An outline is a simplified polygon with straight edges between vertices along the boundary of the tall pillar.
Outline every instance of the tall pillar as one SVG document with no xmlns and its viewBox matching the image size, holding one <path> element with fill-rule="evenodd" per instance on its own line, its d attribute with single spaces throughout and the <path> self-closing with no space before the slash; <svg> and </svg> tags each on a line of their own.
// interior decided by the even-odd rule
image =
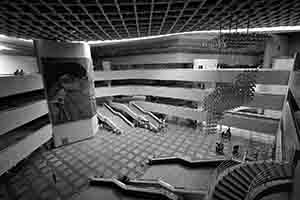
<svg viewBox="0 0 300 200">
<path fill-rule="evenodd" d="M 111 62 L 109 61 L 102 61 L 103 72 L 104 71 L 111 71 Z M 108 87 L 111 87 L 111 81 L 107 81 Z"/>
<path fill-rule="evenodd" d="M 78 141 L 94 136 L 98 129 L 98 124 L 96 112 L 96 102 L 94 89 L 93 68 L 89 45 L 85 43 L 72 43 L 58 42 L 46 40 L 35 40 L 35 45 L 39 63 L 39 67 L 43 77 L 51 122 L 53 125 L 53 135 L 55 147 Z"/>
<path fill-rule="evenodd" d="M 269 39 L 267 40 L 265 44 L 264 59 L 264 65 L 263 63 L 264 68 L 270 68 L 272 67 L 272 63 L 274 58 L 280 58 L 278 57 L 288 56 L 289 52 L 288 51 L 288 36 L 282 35 L 274 35 Z"/>
</svg>

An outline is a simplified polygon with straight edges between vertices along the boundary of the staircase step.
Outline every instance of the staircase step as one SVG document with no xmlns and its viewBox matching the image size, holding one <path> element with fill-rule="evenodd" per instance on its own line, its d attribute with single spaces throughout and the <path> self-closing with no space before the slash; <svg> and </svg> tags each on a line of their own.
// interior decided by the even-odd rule
<svg viewBox="0 0 300 200">
<path fill-rule="evenodd" d="M 245 171 L 246 169 L 249 173 L 250 174 L 252 175 L 248 178 L 253 179 L 257 174 L 256 170 L 253 169 L 252 165 L 246 165 L 245 167 Z"/>
<path fill-rule="evenodd" d="M 261 171 L 258 167 L 256 163 L 254 163 L 248 166 L 251 168 L 252 168 L 255 173 L 255 176 L 259 174 Z"/>
<path fill-rule="evenodd" d="M 259 173 L 263 172 L 261 171 L 266 171 L 268 168 L 262 163 L 258 163 L 260 164 L 255 164 L 256 168 L 260 171 Z"/>
<path fill-rule="evenodd" d="M 241 200 L 241 198 L 235 194 L 231 192 L 232 191 L 222 185 L 219 184 L 215 189 L 215 191 L 218 191 L 225 196 L 229 197 L 231 200 Z"/>
<path fill-rule="evenodd" d="M 244 173 L 247 178 L 248 181 L 251 180 L 254 175 L 250 170 L 249 172 L 249 168 L 245 166 L 246 167 L 241 167 L 240 170 L 243 174 Z"/>
<path fill-rule="evenodd" d="M 246 184 L 250 181 L 251 181 L 251 177 L 249 177 L 249 176 L 246 171 L 246 170 L 243 169 L 245 168 L 238 168 L 240 169 L 236 169 L 235 171 L 238 176 L 242 178 L 243 178 L 243 179 Z"/>
<path fill-rule="evenodd" d="M 234 184 L 233 184 L 225 179 L 224 179 L 218 184 L 220 184 L 224 187 L 231 191 L 231 193 L 233 193 L 237 196 L 241 198 L 242 198 L 246 195 L 244 194 L 248 194 L 246 193 L 248 192 L 243 189 L 240 189 L 239 184 L 238 185 Z"/>
<path fill-rule="evenodd" d="M 224 195 L 222 195 L 224 194 L 219 192 L 219 191 L 214 191 L 214 193 L 212 199 L 213 200 L 232 200 L 232 199 Z"/>
<path fill-rule="evenodd" d="M 231 177 L 241 184 L 242 185 L 244 186 L 242 187 L 247 187 L 248 189 L 248 181 L 245 180 L 240 174 L 233 172 L 231 173 Z"/>
<path fill-rule="evenodd" d="M 248 188 L 243 184 L 242 184 L 234 178 L 231 176 L 227 176 L 223 178 L 225 179 L 225 180 L 232 184 L 233 184 L 241 190 L 243 191 L 247 191 Z"/>
</svg>

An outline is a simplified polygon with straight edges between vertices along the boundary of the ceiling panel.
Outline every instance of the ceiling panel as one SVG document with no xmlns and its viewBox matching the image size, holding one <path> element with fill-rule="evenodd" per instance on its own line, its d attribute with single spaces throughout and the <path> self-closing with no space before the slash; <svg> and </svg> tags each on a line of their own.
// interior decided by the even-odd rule
<svg viewBox="0 0 300 200">
<path fill-rule="evenodd" d="M 50 39 L 66 41 L 82 40 L 80 41 L 103 40 L 120 39 L 182 32 L 204 30 L 229 29 L 253 27 L 290 26 L 296 25 L 300 25 L 300 0 L 246 0 L 242 1 L 238 0 L 12 0 L 2 0 L 0 3 L 0 34 L 18 37 L 34 39 Z"/>
</svg>

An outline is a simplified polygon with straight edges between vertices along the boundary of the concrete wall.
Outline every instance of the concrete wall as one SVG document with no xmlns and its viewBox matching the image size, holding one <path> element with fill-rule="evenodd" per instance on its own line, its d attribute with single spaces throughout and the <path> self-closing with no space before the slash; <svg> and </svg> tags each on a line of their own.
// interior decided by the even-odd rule
<svg viewBox="0 0 300 200">
<path fill-rule="evenodd" d="M 295 124 L 295 122 L 292 115 L 293 115 L 292 111 L 288 102 L 286 102 L 285 108 L 285 112 L 283 112 L 282 128 L 282 144 L 284 153 L 283 157 L 288 160 L 292 159 L 293 153 L 292 151 L 300 148 L 298 137 L 298 134 L 294 122 Z"/>
<path fill-rule="evenodd" d="M 292 33 L 294 34 L 290 34 L 288 40 L 288 44 L 289 48 L 288 52 L 289 56 L 293 56 L 296 52 L 300 52 L 300 33 Z"/>
<path fill-rule="evenodd" d="M 42 78 L 40 74 L 29 74 L 31 75 L 19 76 L 12 76 L 14 75 L 6 76 L 0 76 L 0 97 L 4 97 L 6 96 L 18 94 L 31 91 L 42 89 L 44 88 Z"/>
<path fill-rule="evenodd" d="M 35 57 L 25 56 L 20 56 L 4 55 L 0 55 L 0 74 L 12 74 L 18 69 L 23 69 L 25 73 L 26 72 L 29 73 L 33 73 L 38 72 L 37 60 Z"/>
<path fill-rule="evenodd" d="M 23 139 L 18 141 L 14 144 L 1 151 L 0 158 L 0 176 L 6 172 L 6 171 L 15 166 L 18 162 L 22 160 L 28 156 L 43 144 L 49 140 L 52 136 L 52 129 L 50 124 L 44 126 L 37 130 L 31 131 L 29 132 L 31 132 L 28 136 Z"/>
<path fill-rule="evenodd" d="M 48 109 L 46 100 L 42 100 L 35 102 L 25 106 L 16 108 L 15 109 L 5 110 L 0 112 L 0 135 L 7 133 L 7 132 L 12 130 L 33 120 L 42 116 L 48 113 Z"/>
</svg>

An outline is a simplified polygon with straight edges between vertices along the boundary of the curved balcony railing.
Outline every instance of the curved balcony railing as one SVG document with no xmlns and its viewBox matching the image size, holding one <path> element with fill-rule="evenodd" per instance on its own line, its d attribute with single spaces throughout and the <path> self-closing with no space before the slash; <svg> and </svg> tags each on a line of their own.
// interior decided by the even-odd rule
<svg viewBox="0 0 300 200">
<path fill-rule="evenodd" d="M 272 181 L 284 180 L 292 178 L 294 169 L 292 165 L 293 164 L 282 162 L 284 163 L 278 163 L 275 165 L 269 165 L 269 168 L 266 170 L 261 172 L 254 178 L 249 186 L 247 195 L 245 199 L 248 200 L 250 200 L 252 196 L 252 193 L 257 187 L 265 185 L 267 188 L 267 183 L 271 182 Z M 280 170 L 282 171 L 277 171 Z"/>
<path fill-rule="evenodd" d="M 237 160 L 231 159 L 223 161 L 219 166 L 218 164 L 218 166 L 214 171 L 211 177 L 211 183 L 209 184 L 208 193 L 208 197 L 212 192 L 212 190 L 216 184 L 219 176 L 221 173 L 227 171 L 228 169 L 229 168 L 238 164 L 242 162 Z"/>
</svg>

